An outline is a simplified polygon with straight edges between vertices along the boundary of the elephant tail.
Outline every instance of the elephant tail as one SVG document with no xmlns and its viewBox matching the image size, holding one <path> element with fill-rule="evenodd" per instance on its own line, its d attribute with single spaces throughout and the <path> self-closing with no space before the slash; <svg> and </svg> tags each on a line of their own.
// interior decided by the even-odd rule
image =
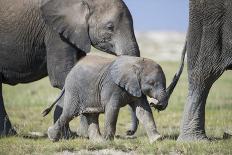
<svg viewBox="0 0 232 155">
<path fill-rule="evenodd" d="M 44 117 L 48 114 L 49 114 L 52 109 L 61 98 L 64 94 L 65 90 L 64 86 L 63 88 L 60 95 L 58 97 L 52 104 L 41 113 L 43 116 Z"/>
<path fill-rule="evenodd" d="M 166 90 L 168 99 L 169 99 L 175 87 L 178 82 L 183 70 L 184 66 L 184 62 L 187 49 L 187 42 L 186 40 L 185 45 L 182 52 L 181 60 L 181 64 L 179 69 L 175 75 L 174 76 L 171 83 Z"/>
</svg>

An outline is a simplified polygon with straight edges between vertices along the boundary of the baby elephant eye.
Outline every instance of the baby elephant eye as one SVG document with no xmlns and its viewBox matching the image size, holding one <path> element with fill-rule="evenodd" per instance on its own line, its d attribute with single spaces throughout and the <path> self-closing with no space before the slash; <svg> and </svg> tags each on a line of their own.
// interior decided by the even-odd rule
<svg viewBox="0 0 232 155">
<path fill-rule="evenodd" d="M 155 83 L 155 81 L 151 80 L 148 82 L 150 85 L 154 85 Z"/>
<path fill-rule="evenodd" d="M 110 23 L 107 23 L 106 28 L 111 31 L 114 31 L 114 24 L 112 22 L 108 22 Z"/>
</svg>

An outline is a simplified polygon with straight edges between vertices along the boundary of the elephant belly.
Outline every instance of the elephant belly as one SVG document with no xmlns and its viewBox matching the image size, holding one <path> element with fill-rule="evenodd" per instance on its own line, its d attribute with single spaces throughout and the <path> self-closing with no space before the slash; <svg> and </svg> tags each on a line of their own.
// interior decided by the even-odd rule
<svg viewBox="0 0 232 155">
<path fill-rule="evenodd" d="M 95 91 L 97 90 L 93 88 L 93 89 L 86 90 L 83 86 L 79 86 L 78 88 L 79 89 L 78 93 L 77 92 L 75 96 L 78 97 L 73 101 L 76 102 L 77 107 L 79 107 L 78 113 L 80 114 L 87 113 L 104 113 L 105 109 L 103 108 L 105 107 L 100 101 L 100 96 L 95 94 L 100 92 Z M 79 88 L 83 88 L 81 89 L 80 90 Z M 93 93 L 94 92 L 96 93 Z"/>
<path fill-rule="evenodd" d="M 105 109 L 104 111 L 104 107 L 101 103 L 95 102 L 93 100 L 94 100 L 93 98 L 89 98 L 89 99 L 88 98 L 82 106 L 82 108 L 80 112 L 81 113 L 104 113 Z M 90 100 L 91 100 L 92 100 L 91 102 Z"/>
<path fill-rule="evenodd" d="M 1 50 L 0 57 L 0 73 L 2 77 L 3 83 L 13 85 L 20 83 L 26 83 L 35 81 L 47 76 L 47 70 L 46 53 L 45 49 L 35 50 L 30 51 L 32 52 L 20 50 L 19 51 L 20 47 L 16 50 L 10 47 L 6 50 Z"/>
</svg>

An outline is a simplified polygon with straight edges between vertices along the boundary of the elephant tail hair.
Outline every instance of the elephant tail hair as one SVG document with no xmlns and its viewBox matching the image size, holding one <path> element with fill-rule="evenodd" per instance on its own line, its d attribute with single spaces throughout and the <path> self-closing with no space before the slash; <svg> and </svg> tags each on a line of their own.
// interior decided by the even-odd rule
<svg viewBox="0 0 232 155">
<path fill-rule="evenodd" d="M 64 86 L 63 88 L 60 95 L 58 97 L 49 107 L 42 111 L 44 112 L 40 113 L 43 115 L 44 118 L 47 114 L 49 114 L 52 109 L 61 98 L 64 94 L 65 90 Z"/>
</svg>

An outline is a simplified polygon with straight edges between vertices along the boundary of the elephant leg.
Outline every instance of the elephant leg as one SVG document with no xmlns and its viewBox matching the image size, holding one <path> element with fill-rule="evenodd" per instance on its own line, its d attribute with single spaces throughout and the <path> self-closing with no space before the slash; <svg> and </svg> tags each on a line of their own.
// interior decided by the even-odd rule
<svg viewBox="0 0 232 155">
<path fill-rule="evenodd" d="M 50 140 L 55 141 L 53 142 L 60 140 L 58 139 L 62 138 L 62 134 L 64 133 L 62 133 L 64 129 L 69 123 L 73 118 L 73 114 L 67 113 L 68 112 L 63 112 L 60 117 L 53 126 L 49 127 L 48 132 L 48 136 Z"/>
<path fill-rule="evenodd" d="M 189 141 L 204 140 L 208 140 L 205 130 L 205 108 L 206 102 L 210 89 L 214 82 L 215 81 L 219 78 L 222 73 L 217 76 L 204 73 L 200 72 L 202 76 L 206 75 L 208 76 L 202 77 L 200 75 L 196 76 L 193 76 L 194 74 L 197 75 L 197 73 L 194 73 L 189 76 L 189 90 L 188 95 L 187 102 L 185 105 L 184 110 L 181 127 L 181 131 L 179 137 L 178 136 L 178 141 Z"/>
<path fill-rule="evenodd" d="M 81 114 L 80 117 L 80 125 L 78 129 L 77 128 L 77 132 L 78 136 L 86 138 L 88 138 L 88 128 L 89 128 L 88 124 L 88 120 L 86 116 Z"/>
<path fill-rule="evenodd" d="M 55 124 L 60 117 L 62 113 L 63 109 L 64 97 L 62 97 L 58 102 L 55 108 L 53 118 L 54 118 L 54 122 Z M 62 138 L 67 139 L 71 138 L 76 136 L 76 133 L 72 131 L 71 130 L 69 126 L 69 123 L 64 124 L 66 125 L 61 129 L 62 135 L 61 133 L 62 137 Z"/>
<path fill-rule="evenodd" d="M 148 102 L 146 99 L 142 99 L 137 102 L 131 104 L 131 105 L 136 113 L 136 115 L 138 119 L 144 127 L 148 136 L 150 143 L 152 143 L 161 138 L 161 135 L 158 133 L 153 116 L 152 111 Z"/>
<path fill-rule="evenodd" d="M 114 103 L 108 103 L 105 110 L 105 125 L 104 138 L 107 140 L 113 140 L 114 138 L 114 137 L 116 130 L 116 125 L 119 111 L 119 107 L 118 106 L 114 106 L 113 107 Z"/>
<path fill-rule="evenodd" d="M 48 75 L 52 86 L 57 88 L 62 89 L 64 85 L 66 77 L 70 70 L 72 69 L 76 62 L 86 55 L 84 52 L 76 48 L 61 38 L 59 34 L 51 30 L 45 38 L 45 41 L 47 53 L 47 65 Z M 63 101 L 61 101 L 57 103 L 54 113 L 54 121 L 55 123 L 60 116 L 62 112 L 63 108 Z M 62 131 L 65 139 L 66 138 L 73 136 L 74 132 L 71 132 L 68 123 Z"/>
<path fill-rule="evenodd" d="M 99 120 L 99 114 L 85 114 L 86 119 L 87 117 L 88 127 L 88 131 L 89 139 L 90 139 L 94 141 L 101 141 L 104 139 L 102 139 L 99 127 L 99 123 L 98 118 Z"/>
<path fill-rule="evenodd" d="M 130 136 L 135 134 L 135 133 L 137 130 L 139 122 L 137 117 L 136 114 L 136 113 L 131 106 L 129 106 L 129 110 L 131 114 L 131 122 L 132 120 L 131 125 L 129 129 L 130 130 L 127 130 L 126 134 Z"/>
<path fill-rule="evenodd" d="M 6 136 L 15 135 L 16 133 L 16 132 L 13 128 L 10 121 L 8 116 L 6 112 L 3 100 L 2 91 L 2 85 L 1 74 L 0 76 L 0 136 Z"/>
</svg>

